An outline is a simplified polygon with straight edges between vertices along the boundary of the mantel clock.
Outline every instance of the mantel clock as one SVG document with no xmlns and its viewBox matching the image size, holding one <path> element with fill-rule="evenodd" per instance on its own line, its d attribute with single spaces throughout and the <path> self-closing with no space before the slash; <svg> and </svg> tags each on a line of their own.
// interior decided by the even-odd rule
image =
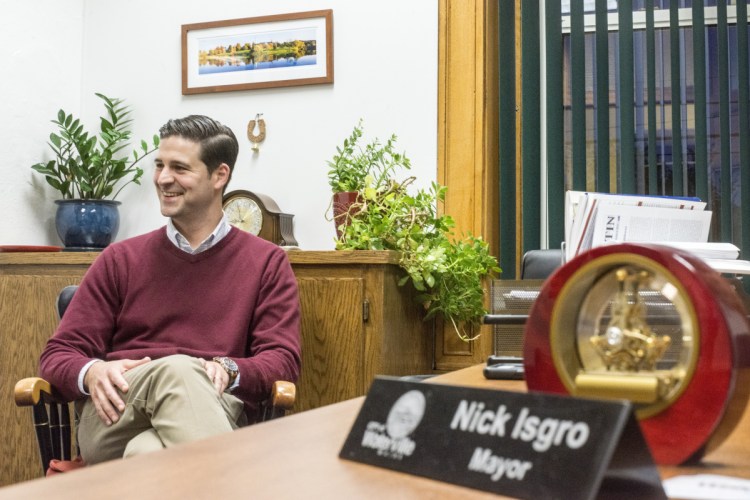
<svg viewBox="0 0 750 500">
<path fill-rule="evenodd" d="M 282 246 L 296 246 L 297 242 L 293 234 L 293 215 L 282 212 L 274 200 L 269 195 L 243 190 L 235 190 L 223 195 L 223 209 L 230 223 L 240 229 Z"/>
</svg>

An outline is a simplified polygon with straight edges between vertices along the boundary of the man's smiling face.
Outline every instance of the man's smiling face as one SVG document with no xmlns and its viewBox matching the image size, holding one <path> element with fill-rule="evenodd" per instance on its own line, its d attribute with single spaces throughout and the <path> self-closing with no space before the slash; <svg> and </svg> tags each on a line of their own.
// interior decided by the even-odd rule
<svg viewBox="0 0 750 500">
<path fill-rule="evenodd" d="M 217 170 L 209 176 L 207 165 L 200 159 L 201 147 L 199 143 L 177 136 L 173 136 L 162 139 L 155 161 L 154 182 L 156 187 L 162 215 L 171 218 L 177 227 L 190 223 L 203 217 L 210 206 L 216 195 L 216 190 L 222 188 L 217 185 L 218 177 Z"/>
</svg>

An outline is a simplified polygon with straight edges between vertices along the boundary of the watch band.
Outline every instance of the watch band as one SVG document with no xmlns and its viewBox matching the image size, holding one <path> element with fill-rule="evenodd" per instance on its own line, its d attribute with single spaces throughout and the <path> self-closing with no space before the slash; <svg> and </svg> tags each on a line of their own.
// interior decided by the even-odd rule
<svg viewBox="0 0 750 500">
<path fill-rule="evenodd" d="M 221 356 L 216 356 L 212 360 L 217 363 L 228 373 L 229 379 L 228 386 L 232 386 L 236 379 L 239 373 L 238 367 L 235 361 L 230 358 Z"/>
</svg>

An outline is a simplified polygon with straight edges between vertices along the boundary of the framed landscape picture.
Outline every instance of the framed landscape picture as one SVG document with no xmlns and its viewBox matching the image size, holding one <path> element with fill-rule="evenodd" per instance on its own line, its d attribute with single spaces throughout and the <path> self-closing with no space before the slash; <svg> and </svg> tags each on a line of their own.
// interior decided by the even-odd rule
<svg viewBox="0 0 750 500">
<path fill-rule="evenodd" d="M 333 83 L 333 25 L 332 10 L 315 11 L 182 25 L 182 95 L 192 94 L 327 83 Z"/>
</svg>

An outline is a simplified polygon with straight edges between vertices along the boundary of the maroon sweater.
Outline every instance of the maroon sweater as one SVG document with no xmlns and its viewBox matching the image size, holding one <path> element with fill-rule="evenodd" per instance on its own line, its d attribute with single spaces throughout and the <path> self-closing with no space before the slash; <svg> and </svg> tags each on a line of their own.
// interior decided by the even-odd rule
<svg viewBox="0 0 750 500">
<path fill-rule="evenodd" d="M 205 359 L 220 355 L 232 357 L 239 366 L 241 383 L 232 393 L 244 401 L 249 411 L 267 396 L 275 380 L 297 381 L 300 367 L 299 305 L 296 281 L 284 251 L 277 246 L 234 228 L 215 246 L 199 254 L 191 255 L 182 251 L 168 240 L 165 228 L 113 244 L 106 248 L 90 267 L 54 335 L 47 343 L 40 360 L 40 373 L 68 400 L 82 398 L 77 383 L 80 370 L 92 357 L 105 360 L 155 358 L 179 353 Z"/>
</svg>

